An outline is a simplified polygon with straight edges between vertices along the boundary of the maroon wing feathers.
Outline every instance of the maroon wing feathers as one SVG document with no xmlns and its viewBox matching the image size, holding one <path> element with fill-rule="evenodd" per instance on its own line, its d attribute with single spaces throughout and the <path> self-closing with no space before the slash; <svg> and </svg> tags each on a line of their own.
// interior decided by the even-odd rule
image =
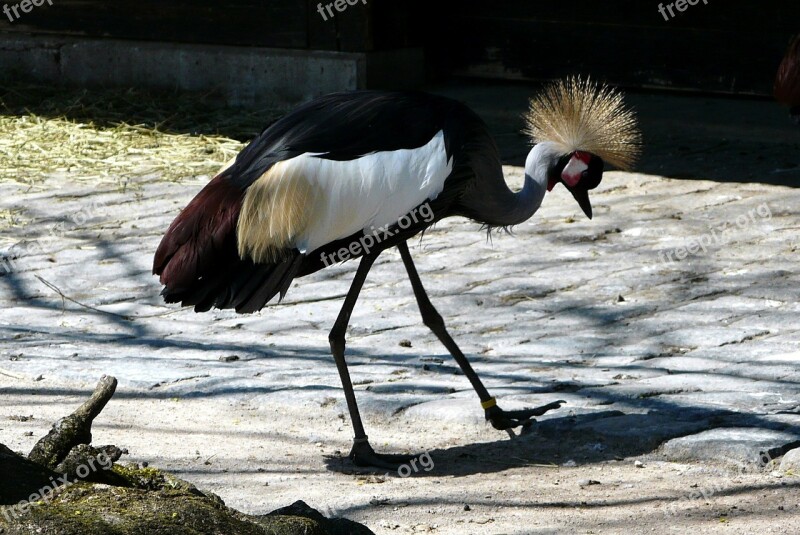
<svg viewBox="0 0 800 535">
<path fill-rule="evenodd" d="M 209 182 L 186 207 L 173 222 L 162 239 L 154 258 L 153 273 L 160 276 L 160 280 L 168 293 L 177 293 L 190 286 L 198 279 L 212 271 L 213 262 L 227 260 L 231 247 L 235 247 L 236 227 L 244 192 L 223 175 L 219 175 Z"/>
</svg>

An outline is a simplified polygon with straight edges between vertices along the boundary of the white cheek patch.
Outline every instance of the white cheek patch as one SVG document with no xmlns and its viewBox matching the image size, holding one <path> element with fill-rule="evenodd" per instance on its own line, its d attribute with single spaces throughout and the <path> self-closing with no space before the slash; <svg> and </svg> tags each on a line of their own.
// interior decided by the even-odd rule
<svg viewBox="0 0 800 535">
<path fill-rule="evenodd" d="M 578 184 L 582 176 L 582 173 L 589 168 L 588 163 L 584 162 L 580 157 L 572 157 L 562 172 L 562 179 L 567 186 L 572 187 Z"/>
</svg>

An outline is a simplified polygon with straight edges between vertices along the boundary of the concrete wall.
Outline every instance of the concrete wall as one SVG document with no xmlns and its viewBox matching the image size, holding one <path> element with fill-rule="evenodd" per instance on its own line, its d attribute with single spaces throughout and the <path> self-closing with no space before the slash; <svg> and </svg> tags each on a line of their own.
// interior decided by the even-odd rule
<svg viewBox="0 0 800 535">
<path fill-rule="evenodd" d="M 218 90 L 230 104 L 243 106 L 264 102 L 296 103 L 331 92 L 372 87 L 414 87 L 422 83 L 424 72 L 423 52 L 419 49 L 360 53 L 336 52 L 114 40 L 84 39 L 54 36 L 30 36 L 0 32 L 0 71 L 3 77 L 21 76 L 43 82 L 85 87 L 128 86 L 204 91 Z"/>
</svg>

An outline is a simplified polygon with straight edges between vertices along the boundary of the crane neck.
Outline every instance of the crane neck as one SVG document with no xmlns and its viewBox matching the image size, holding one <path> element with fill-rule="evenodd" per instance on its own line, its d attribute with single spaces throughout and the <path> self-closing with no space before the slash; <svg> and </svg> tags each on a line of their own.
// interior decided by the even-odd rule
<svg viewBox="0 0 800 535">
<path fill-rule="evenodd" d="M 516 192 L 508 191 L 509 195 L 506 205 L 505 212 L 496 224 L 504 226 L 511 226 L 520 224 L 526 221 L 532 217 L 541 205 L 543 199 L 546 192 L 546 180 L 543 184 L 538 180 L 526 171 L 524 181 L 523 188 Z"/>
<path fill-rule="evenodd" d="M 497 221 L 491 224 L 502 226 L 513 226 L 524 222 L 531 218 L 539 208 L 547 191 L 549 172 L 558 160 L 560 154 L 552 144 L 545 142 L 533 146 L 526 159 L 523 189 L 513 193 L 504 182 L 497 204 L 505 208 L 501 211 L 496 211 Z"/>
<path fill-rule="evenodd" d="M 487 157 L 477 157 L 473 159 L 471 167 L 474 173 L 475 179 L 460 198 L 460 214 L 491 226 L 514 226 L 527 221 L 540 207 L 548 187 L 549 175 L 554 172 L 561 156 L 555 146 L 548 142 L 542 142 L 532 148 L 526 160 L 523 189 L 515 192 L 510 189 L 504 177 L 498 154 L 494 152 Z M 479 156 L 483 153 L 475 152 Z"/>
</svg>

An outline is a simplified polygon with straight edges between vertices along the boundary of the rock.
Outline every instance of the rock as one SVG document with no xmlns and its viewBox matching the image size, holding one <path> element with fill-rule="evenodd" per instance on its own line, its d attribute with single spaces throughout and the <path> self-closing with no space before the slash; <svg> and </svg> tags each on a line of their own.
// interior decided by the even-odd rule
<svg viewBox="0 0 800 535">
<path fill-rule="evenodd" d="M 0 505 L 8 505 L 15 504 L 22 500 L 26 500 L 40 489 L 50 485 L 61 476 L 58 473 L 33 462 L 14 452 L 0 443 L 0 474 L 4 474 L 0 479 Z"/>
<path fill-rule="evenodd" d="M 150 535 L 209 535 L 222 533 L 229 535 L 370 535 L 370 530 L 354 522 L 342 519 L 328 519 L 302 502 L 263 516 L 250 516 L 228 508 L 218 501 L 180 489 L 162 489 L 154 491 L 82 482 L 58 489 L 50 499 L 26 507 L 7 508 L 0 517 L 0 527 L 5 535 L 28 535 L 35 532 L 44 535 L 128 535 L 146 533 Z"/>
<path fill-rule="evenodd" d="M 0 535 L 27 535 L 34 533 L 45 535 L 213 535 L 372 535 L 368 528 L 346 519 L 328 519 L 301 501 L 267 515 L 251 516 L 227 507 L 216 494 L 201 491 L 191 484 L 159 470 L 145 466 L 114 464 L 124 452 L 115 446 L 91 447 L 91 423 L 112 396 L 117 383 L 114 378 L 104 376 L 91 398 L 71 415 L 58 421 L 47 435 L 36 444 L 27 459 L 0 444 L 0 505 Z"/>
<path fill-rule="evenodd" d="M 81 444 L 71 449 L 67 456 L 53 469 L 58 473 L 66 475 L 71 480 L 83 479 L 94 482 L 114 484 L 114 480 L 104 476 L 113 465 L 122 456 L 122 450 L 113 445 L 96 448 L 87 444 Z"/>
<path fill-rule="evenodd" d="M 744 469 L 750 468 L 759 469 L 781 454 L 783 446 L 799 440 L 800 436 L 793 433 L 757 428 L 718 428 L 670 440 L 662 445 L 661 450 L 669 461 L 715 460 L 729 463 Z"/>
<path fill-rule="evenodd" d="M 27 485 L 25 497 L 6 493 L 6 477 L 0 484 L 4 504 L 15 504 L 0 511 L 0 533 L 7 535 L 27 535 L 34 533 L 45 535 L 128 535 L 145 533 L 155 535 L 215 535 L 222 532 L 228 535 L 368 535 L 372 533 L 368 528 L 347 519 L 329 519 L 300 501 L 266 515 L 250 516 L 226 507 L 223 501 L 212 493 L 200 491 L 194 485 L 152 468 L 114 465 L 113 472 L 122 486 L 92 483 L 84 481 L 59 486 L 53 490 L 49 485 L 57 474 L 50 475 L 44 468 L 32 466 L 26 473 L 34 475 Z M 0 445 L 0 461 L 4 473 L 14 474 L 14 481 L 19 482 L 24 467 L 34 463 Z M 17 503 L 32 497 L 33 502 Z M 13 463 L 5 463 L 6 459 L 13 459 Z M 38 492 L 46 487 L 46 492 Z"/>
<path fill-rule="evenodd" d="M 638 460 L 637 459 L 634 463 L 634 466 L 637 468 L 642 468 L 645 466 L 644 463 Z"/>
<path fill-rule="evenodd" d="M 175 489 L 184 491 L 194 495 L 211 499 L 219 504 L 224 505 L 223 500 L 217 495 L 207 491 L 201 491 L 193 484 L 176 477 L 166 472 L 153 468 L 145 466 L 140 467 L 134 463 L 115 464 L 111 470 L 115 476 L 119 478 L 118 486 L 136 488 L 153 491 L 158 491 L 168 489 Z"/>
<path fill-rule="evenodd" d="M 322 532 L 330 535 L 370 535 L 374 533 L 364 526 L 353 521 L 343 518 L 333 519 L 329 519 L 302 501 L 297 501 L 291 505 L 274 511 L 261 518 L 303 518 L 311 520 L 317 523 L 324 531 Z"/>
<path fill-rule="evenodd" d="M 781 461 L 780 468 L 781 472 L 786 472 L 791 471 L 796 474 L 800 474 L 800 448 L 796 448 L 787 452 L 783 457 Z"/>
</svg>

